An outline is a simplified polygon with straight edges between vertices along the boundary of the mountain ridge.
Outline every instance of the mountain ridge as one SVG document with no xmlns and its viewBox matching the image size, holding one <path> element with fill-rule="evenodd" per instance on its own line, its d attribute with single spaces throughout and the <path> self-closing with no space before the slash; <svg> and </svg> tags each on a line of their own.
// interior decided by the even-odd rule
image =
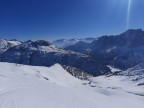
<svg viewBox="0 0 144 108">
<path fill-rule="evenodd" d="M 125 32 L 120 34 L 121 35 L 115 35 L 105 36 L 99 37 L 99 39 L 94 41 L 91 43 L 86 45 L 82 44 L 79 43 L 72 46 L 69 46 L 63 49 L 68 50 L 70 50 L 75 51 L 89 55 L 100 61 L 101 61 L 101 63 L 106 65 L 110 65 L 114 67 L 119 68 L 124 70 L 128 68 L 132 67 L 138 64 L 139 63 L 144 61 L 144 31 L 141 30 L 143 29 L 139 29 L 133 30 L 134 29 L 130 29 Z"/>
<path fill-rule="evenodd" d="M 24 42 L 21 44 L 13 47 L 2 53 L 0 61 L 3 62 L 17 63 L 22 64 L 40 66 L 51 66 L 55 64 L 56 63 L 58 63 L 62 65 L 71 66 L 79 69 L 95 76 L 100 75 L 102 75 L 110 71 L 111 70 L 107 67 L 99 63 L 100 62 L 94 59 L 90 56 L 85 54 L 80 53 L 71 51 L 67 51 L 56 47 L 47 41 L 41 40 L 37 40 L 39 41 L 28 41 Z"/>
<path fill-rule="evenodd" d="M 90 38 L 76 39 L 78 38 L 70 39 L 60 39 L 53 41 L 52 40 L 52 44 L 53 44 L 58 47 L 60 48 L 64 48 L 71 45 L 74 45 L 82 41 L 82 42 L 91 43 L 93 41 L 98 39 L 98 37 L 96 38 Z"/>
</svg>

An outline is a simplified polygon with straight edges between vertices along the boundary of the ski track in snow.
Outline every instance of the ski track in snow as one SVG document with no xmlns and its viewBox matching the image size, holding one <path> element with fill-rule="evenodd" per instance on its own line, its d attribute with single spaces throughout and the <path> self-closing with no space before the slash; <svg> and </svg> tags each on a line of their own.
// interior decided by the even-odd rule
<svg viewBox="0 0 144 108">
<path fill-rule="evenodd" d="M 137 86 L 139 83 L 144 82 L 144 78 L 137 81 L 131 81 L 135 77 L 119 76 L 112 76 L 108 77 L 102 76 L 88 79 L 92 82 L 87 81 L 83 81 L 73 77 L 67 72 L 58 64 L 53 65 L 55 66 L 49 67 L 30 66 L 8 63 L 0 63 L 0 108 L 129 108 L 143 108 L 144 104 L 144 86 Z"/>
</svg>

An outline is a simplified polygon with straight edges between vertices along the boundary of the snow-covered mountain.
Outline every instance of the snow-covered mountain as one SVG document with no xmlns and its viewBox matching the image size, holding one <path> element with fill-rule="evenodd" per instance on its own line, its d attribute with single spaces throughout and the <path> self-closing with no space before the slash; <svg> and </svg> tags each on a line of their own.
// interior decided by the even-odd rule
<svg viewBox="0 0 144 108">
<path fill-rule="evenodd" d="M 56 63 L 58 63 L 62 65 L 71 66 L 83 71 L 84 71 L 95 76 L 104 74 L 109 72 L 110 70 L 109 68 L 99 63 L 100 62 L 87 55 L 71 51 L 66 51 L 62 49 L 60 49 L 56 47 L 47 41 L 40 40 L 36 41 L 32 41 L 30 40 L 25 42 L 24 42 L 21 44 L 13 47 L 1 54 L 1 58 L 0 61 L 5 62 L 17 63 L 22 64 L 30 65 L 43 66 L 51 66 L 55 64 Z"/>
<path fill-rule="evenodd" d="M 91 43 L 80 41 L 74 45 L 65 48 L 66 50 L 57 47 L 47 41 L 41 40 L 35 41 L 29 40 L 25 42 L 20 42 L 16 40 L 10 40 L 0 39 L 0 108 L 128 108 L 126 107 L 135 108 L 143 108 L 144 104 L 144 31 L 139 29 L 137 30 L 129 30 L 119 35 L 115 36 L 103 36 L 96 40 Z"/>
<path fill-rule="evenodd" d="M 144 104 L 144 97 L 143 85 L 139 86 L 138 84 L 144 81 L 144 79 L 137 80 L 131 80 L 135 77 L 123 76 L 112 76 L 108 77 L 104 76 L 89 78 L 89 81 L 77 79 L 62 68 L 62 65 L 56 64 L 50 67 L 33 66 L 29 66 L 17 64 L 5 63 L 0 63 L 0 108 L 128 108 L 126 107 L 135 108 L 143 108 Z"/>
<path fill-rule="evenodd" d="M 14 46 L 18 45 L 22 43 L 21 41 L 14 39 L 12 39 L 8 41 L 10 43 L 14 45 L 12 46 Z"/>
<path fill-rule="evenodd" d="M 58 47 L 60 48 L 64 48 L 68 46 L 73 45 L 81 41 L 83 42 L 90 43 L 93 41 L 99 39 L 97 38 L 86 38 L 82 39 L 61 39 L 53 41 L 52 44 L 53 44 Z"/>
<path fill-rule="evenodd" d="M 135 66 L 124 71 L 118 73 L 118 75 L 132 76 L 136 76 L 143 77 L 144 79 L 144 62 L 141 63 Z"/>
<path fill-rule="evenodd" d="M 3 39 L 0 38 L 0 53 L 2 53 L 12 47 L 17 45 L 21 44 L 21 42 L 16 40 L 10 40 L 10 41 Z"/>
<path fill-rule="evenodd" d="M 110 65 L 117 68 L 124 69 L 124 70 L 128 68 L 132 67 L 142 62 L 144 62 L 144 31 L 141 30 L 143 29 L 138 29 L 134 30 L 130 29 L 125 32 L 119 35 L 113 36 L 104 36 L 100 37 L 96 40 L 89 44 L 82 43 L 78 43 L 74 45 L 66 47 L 65 50 L 70 50 L 82 53 L 87 54 L 100 61 L 101 61 L 102 64 Z"/>
</svg>

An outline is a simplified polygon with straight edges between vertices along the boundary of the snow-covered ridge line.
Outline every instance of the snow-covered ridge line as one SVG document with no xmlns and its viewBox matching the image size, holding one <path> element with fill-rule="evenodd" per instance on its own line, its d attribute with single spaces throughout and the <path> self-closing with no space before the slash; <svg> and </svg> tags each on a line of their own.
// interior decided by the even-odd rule
<svg viewBox="0 0 144 108">
<path fill-rule="evenodd" d="M 94 38 L 90 38 L 76 39 L 78 38 L 72 39 L 60 39 L 53 41 L 52 40 L 52 44 L 53 44 L 58 47 L 60 48 L 64 48 L 68 46 L 73 45 L 81 41 L 83 42 L 90 43 L 93 41 L 98 39 L 98 37 Z"/>
<path fill-rule="evenodd" d="M 88 55 L 76 52 L 72 51 L 66 51 L 55 46 L 49 42 L 48 41 L 40 40 L 35 41 L 30 40 L 23 42 L 23 43 L 16 46 L 15 45 L 15 49 L 19 50 L 20 49 L 29 49 L 35 51 L 41 51 L 49 53 L 50 52 L 54 52 L 67 54 L 71 53 L 74 54 L 78 54 L 85 57 L 90 57 Z"/>
<path fill-rule="evenodd" d="M 15 39 L 15 41 L 13 40 L 7 41 L 9 40 L 1 39 L 0 37 L 0 54 L 6 51 L 10 48 L 18 45 L 22 43 L 20 41 L 16 41 Z"/>
<path fill-rule="evenodd" d="M 8 63 L 0 62 L 0 74 L 1 76 L 5 76 L 5 78 L 7 74 L 8 76 L 14 74 L 14 75 L 18 75 L 22 77 L 26 77 L 37 78 L 43 80 L 47 80 L 53 83 L 59 84 L 65 86 L 63 85 L 68 85 L 72 83 L 73 85 L 73 81 L 81 81 L 70 74 L 65 70 L 63 68 L 60 64 L 56 64 L 50 67 L 38 66 L 34 66 L 24 65 L 18 64 Z M 68 82 L 65 82 L 66 81 Z"/>
</svg>

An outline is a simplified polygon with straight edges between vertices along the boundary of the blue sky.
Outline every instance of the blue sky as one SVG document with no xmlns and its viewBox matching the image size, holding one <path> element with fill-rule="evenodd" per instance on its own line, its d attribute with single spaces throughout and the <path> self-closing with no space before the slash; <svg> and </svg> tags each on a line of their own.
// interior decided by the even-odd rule
<svg viewBox="0 0 144 108">
<path fill-rule="evenodd" d="M 91 37 L 95 37 L 108 34 L 108 35 L 113 34 L 118 34 L 125 31 L 127 26 L 127 16 L 128 0 L 0 0 L 0 37 L 7 39 L 13 39 L 26 40 L 31 39 L 35 40 L 39 39 L 52 40 L 63 38 L 78 38 Z M 144 0 L 131 0 L 130 19 L 129 28 L 135 29 L 140 28 L 144 29 Z"/>
</svg>

